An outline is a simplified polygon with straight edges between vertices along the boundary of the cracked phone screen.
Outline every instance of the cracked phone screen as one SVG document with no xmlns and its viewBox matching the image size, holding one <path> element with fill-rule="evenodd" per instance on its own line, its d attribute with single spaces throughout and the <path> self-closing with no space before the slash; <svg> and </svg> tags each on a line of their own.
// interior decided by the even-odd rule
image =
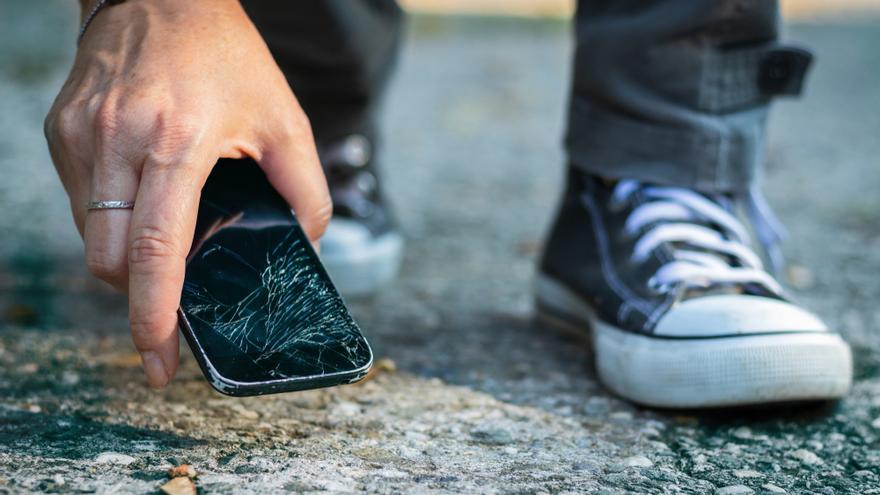
<svg viewBox="0 0 880 495">
<path fill-rule="evenodd" d="M 303 377 L 317 377 L 360 369 L 369 364 L 371 357 L 369 347 L 319 262 L 303 231 L 285 203 L 269 185 L 261 171 L 250 160 L 221 160 L 212 173 L 203 191 L 194 243 L 188 260 L 181 304 L 182 313 L 211 366 L 225 379 L 245 383 L 256 383 Z"/>
</svg>

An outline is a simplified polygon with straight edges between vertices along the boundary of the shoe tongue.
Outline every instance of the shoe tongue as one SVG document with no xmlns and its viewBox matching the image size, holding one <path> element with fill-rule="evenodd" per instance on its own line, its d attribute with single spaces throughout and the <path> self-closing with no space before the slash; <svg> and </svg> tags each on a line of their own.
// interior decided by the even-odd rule
<svg viewBox="0 0 880 495">
<path fill-rule="evenodd" d="M 680 300 L 686 300 L 713 295 L 740 295 L 748 293 L 742 285 L 730 285 L 722 286 L 718 285 L 705 288 L 689 288 L 684 291 Z"/>
</svg>

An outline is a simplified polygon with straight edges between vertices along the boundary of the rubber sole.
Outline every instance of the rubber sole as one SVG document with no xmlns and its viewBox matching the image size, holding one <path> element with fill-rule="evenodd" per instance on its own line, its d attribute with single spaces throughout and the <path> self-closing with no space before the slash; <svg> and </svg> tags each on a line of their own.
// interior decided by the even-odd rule
<svg viewBox="0 0 880 495">
<path fill-rule="evenodd" d="M 337 253 L 321 253 L 321 259 L 334 284 L 343 297 L 351 298 L 363 297 L 374 293 L 394 279 L 399 271 L 402 259 L 404 242 L 402 236 L 393 232 L 384 235 L 369 243 Z"/>
<path fill-rule="evenodd" d="M 839 335 L 829 332 L 799 332 L 708 338 L 682 339 L 657 338 L 626 331 L 599 320 L 591 308 L 567 288 L 550 277 L 539 275 L 534 286 L 537 308 L 555 318 L 579 325 L 589 333 L 597 374 L 602 383 L 614 393 L 636 403 L 653 407 L 690 409 L 755 405 L 768 403 L 836 400 L 848 394 L 852 381 L 852 358 L 850 348 Z"/>
</svg>

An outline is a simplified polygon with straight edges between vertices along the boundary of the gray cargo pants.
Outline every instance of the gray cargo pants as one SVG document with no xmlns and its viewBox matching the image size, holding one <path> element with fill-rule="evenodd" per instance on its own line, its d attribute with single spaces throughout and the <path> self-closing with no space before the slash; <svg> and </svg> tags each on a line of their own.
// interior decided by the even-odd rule
<svg viewBox="0 0 880 495">
<path fill-rule="evenodd" d="M 777 43 L 779 16 L 776 0 L 580 0 L 575 17 L 576 46 L 565 143 L 570 165 L 586 172 L 610 178 L 635 178 L 645 181 L 696 188 L 704 191 L 743 192 L 751 185 L 762 162 L 767 111 L 773 96 L 798 94 L 811 57 L 807 51 Z M 376 139 L 375 110 L 395 60 L 404 15 L 393 0 L 254 0 L 242 2 L 274 54 L 311 121 L 319 144 L 356 132 Z"/>
</svg>

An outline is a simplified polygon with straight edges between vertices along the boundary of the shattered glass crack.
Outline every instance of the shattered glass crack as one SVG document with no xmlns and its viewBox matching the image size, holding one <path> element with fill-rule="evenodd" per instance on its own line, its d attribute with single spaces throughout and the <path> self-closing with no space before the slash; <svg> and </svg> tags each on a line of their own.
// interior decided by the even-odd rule
<svg viewBox="0 0 880 495">
<path fill-rule="evenodd" d="M 321 375 L 363 367 L 369 354 L 362 337 L 325 273 L 319 272 L 315 267 L 299 227 L 275 226 L 256 230 L 227 227 L 214 234 L 189 263 L 183 294 L 182 305 L 195 334 L 206 349 L 226 359 L 214 363 L 226 377 L 232 374 L 248 380 L 262 374 L 268 379 Z"/>
</svg>

